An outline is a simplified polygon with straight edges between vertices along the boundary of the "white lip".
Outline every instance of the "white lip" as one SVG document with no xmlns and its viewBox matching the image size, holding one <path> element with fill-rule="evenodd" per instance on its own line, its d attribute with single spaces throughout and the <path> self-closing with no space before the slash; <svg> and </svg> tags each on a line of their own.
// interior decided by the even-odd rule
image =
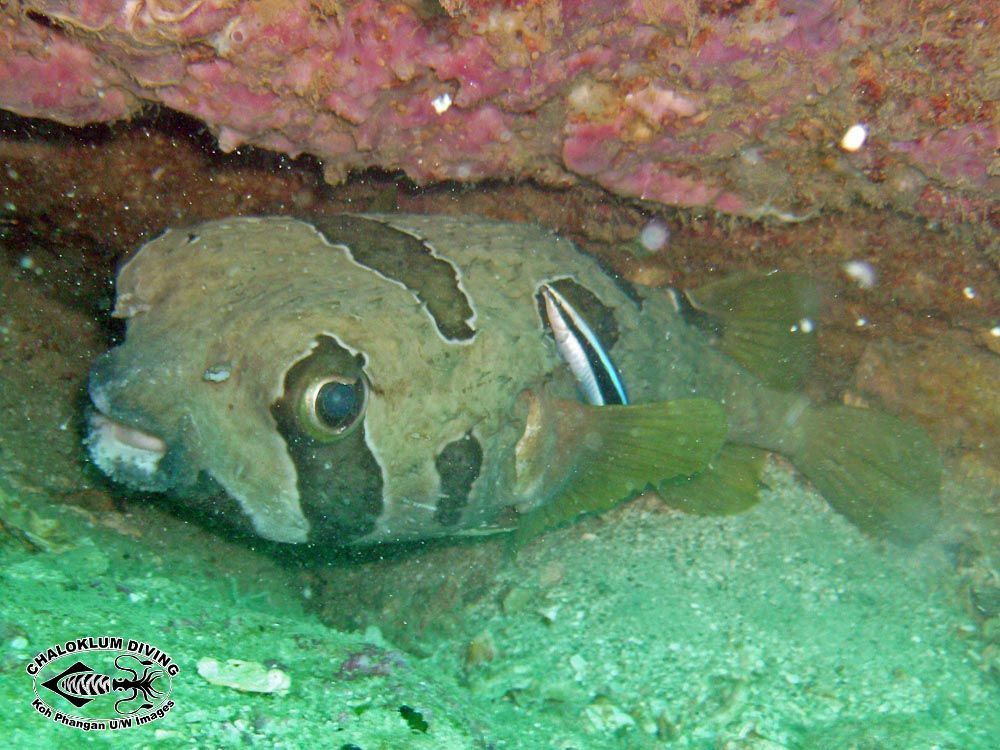
<svg viewBox="0 0 1000 750">
<path fill-rule="evenodd" d="M 91 427 L 96 429 L 109 431 L 109 438 L 130 448 L 141 451 L 158 454 L 162 457 L 166 452 L 166 445 L 163 440 L 153 435 L 122 424 L 100 414 L 94 414 L 91 419 Z"/>
<path fill-rule="evenodd" d="M 122 424 L 98 412 L 90 414 L 90 432 L 87 442 L 90 455 L 96 464 L 109 476 L 114 476 L 117 470 L 125 467 L 151 478 L 158 469 L 159 462 L 167 452 L 166 442 L 156 436 Z"/>
</svg>

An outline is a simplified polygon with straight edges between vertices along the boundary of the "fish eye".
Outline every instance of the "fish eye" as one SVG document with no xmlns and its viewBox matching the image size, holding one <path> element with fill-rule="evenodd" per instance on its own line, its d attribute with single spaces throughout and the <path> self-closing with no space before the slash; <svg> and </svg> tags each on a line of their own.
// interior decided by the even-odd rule
<svg viewBox="0 0 1000 750">
<path fill-rule="evenodd" d="M 364 375 L 354 380 L 333 375 L 315 379 L 305 390 L 300 401 L 300 422 L 315 440 L 332 441 L 350 433 L 361 421 L 366 409 L 368 400 L 368 385 Z"/>
</svg>

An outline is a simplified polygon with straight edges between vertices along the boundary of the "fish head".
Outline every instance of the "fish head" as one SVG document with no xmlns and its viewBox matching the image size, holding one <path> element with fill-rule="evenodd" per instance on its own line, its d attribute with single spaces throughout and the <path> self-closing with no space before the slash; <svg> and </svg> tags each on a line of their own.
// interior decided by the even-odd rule
<svg viewBox="0 0 1000 750">
<path fill-rule="evenodd" d="M 485 525 L 504 501 L 493 489 L 505 485 L 514 471 L 514 449 L 528 415 L 517 396 L 557 362 L 550 346 L 528 347 L 498 375 L 498 357 L 510 350 L 503 325 L 458 336 L 467 314 L 455 314 L 451 325 L 430 325 L 450 313 L 442 308 L 430 312 L 408 288 L 369 268 L 306 222 L 272 217 L 211 222 L 190 230 L 171 230 L 143 247 L 120 271 L 115 315 L 128 321 L 125 341 L 96 360 L 90 375 L 91 416 L 88 449 L 96 464 L 111 477 L 139 490 L 163 491 L 252 530 L 266 539 L 284 542 L 331 541 L 348 543 L 429 538 Z M 539 328 L 529 286 L 521 320 L 505 320 L 512 329 Z"/>
<path fill-rule="evenodd" d="M 280 389 L 266 387 L 257 377 L 256 356 L 227 355 L 204 367 L 193 367 L 180 348 L 172 354 L 170 337 L 157 337 L 156 347 L 143 346 L 142 337 L 134 337 L 96 359 L 90 374 L 89 391 L 94 408 L 89 415 L 88 448 L 96 464 L 116 480 L 140 490 L 164 492 L 206 505 L 207 512 L 223 512 L 238 527 L 246 526 L 225 500 L 235 500 L 257 534 L 281 542 L 307 542 L 311 526 L 301 499 L 303 484 L 321 481 L 323 498 L 338 497 L 337 505 L 324 511 L 324 523 L 343 536 L 369 532 L 380 507 L 381 473 L 364 441 L 363 425 L 370 401 L 371 382 L 364 370 L 364 358 L 324 334 L 305 346 L 301 357 L 290 362 Z"/>
</svg>

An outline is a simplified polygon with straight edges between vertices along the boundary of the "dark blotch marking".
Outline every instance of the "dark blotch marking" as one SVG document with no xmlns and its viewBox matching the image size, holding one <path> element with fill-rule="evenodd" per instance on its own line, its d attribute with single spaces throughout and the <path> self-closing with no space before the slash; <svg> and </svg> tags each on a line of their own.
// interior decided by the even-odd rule
<svg viewBox="0 0 1000 750">
<path fill-rule="evenodd" d="M 720 338 L 723 333 L 723 322 L 693 305 L 687 293 L 676 289 L 670 289 L 670 293 L 682 320 L 688 325 L 696 328 L 714 339 Z"/>
<path fill-rule="evenodd" d="M 331 338 L 321 336 L 311 354 L 293 366 L 286 375 L 283 394 L 272 407 L 272 413 L 296 468 L 300 500 L 304 513 L 311 525 L 310 541 L 345 544 L 374 530 L 376 518 L 382 513 L 383 483 L 381 469 L 366 443 L 363 426 L 340 439 L 329 442 L 316 441 L 298 424 L 297 405 L 303 392 L 314 379 L 335 373 L 353 379 L 361 374 L 362 362 Z"/>
<path fill-rule="evenodd" d="M 235 534 L 255 543 L 260 542 L 260 536 L 254 529 L 251 518 L 238 502 L 213 478 L 206 472 L 201 472 L 195 484 L 170 489 L 166 494 L 167 503 L 173 512 L 180 517 L 203 525 L 224 535 L 231 536 Z"/>
<path fill-rule="evenodd" d="M 476 333 L 467 321 L 472 319 L 474 313 L 468 298 L 459 286 L 456 268 L 446 260 L 434 256 L 426 243 L 414 236 L 376 220 L 346 215 L 335 215 L 311 219 L 313 225 L 329 243 L 346 246 L 356 262 L 406 286 L 426 308 L 442 336 L 452 341 L 469 341 Z"/>
<path fill-rule="evenodd" d="M 591 291 L 573 279 L 565 278 L 548 283 L 558 291 L 587 322 L 602 345 L 609 352 L 619 339 L 619 330 L 614 310 L 605 304 Z M 547 321 L 544 302 L 540 293 L 536 297 L 539 315 L 543 322 Z"/>
<path fill-rule="evenodd" d="M 435 459 L 435 467 L 441 480 L 440 497 L 435 514 L 435 520 L 445 526 L 453 526 L 459 522 L 462 509 L 467 505 L 472 486 L 481 471 L 483 453 L 480 443 L 470 432 L 460 438 L 446 445 Z"/>
</svg>

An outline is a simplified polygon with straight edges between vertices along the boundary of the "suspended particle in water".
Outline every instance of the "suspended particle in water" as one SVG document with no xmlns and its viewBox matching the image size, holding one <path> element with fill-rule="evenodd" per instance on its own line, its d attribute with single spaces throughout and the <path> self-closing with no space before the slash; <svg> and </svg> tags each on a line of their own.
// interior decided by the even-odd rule
<svg viewBox="0 0 1000 750">
<path fill-rule="evenodd" d="M 871 264 L 865 261 L 855 260 L 843 263 L 842 269 L 846 275 L 852 279 L 861 289 L 869 289 L 874 287 L 877 281 L 877 272 Z"/>
<path fill-rule="evenodd" d="M 856 152 L 861 149 L 867 139 L 868 131 L 866 126 L 861 123 L 856 123 L 847 129 L 840 141 L 840 148 L 847 152 L 851 153 Z"/>
<path fill-rule="evenodd" d="M 789 330 L 793 333 L 799 332 L 807 334 L 814 332 L 815 325 L 811 319 L 807 318 L 803 318 L 791 326 Z"/>
<path fill-rule="evenodd" d="M 445 92 L 434 98 L 431 103 L 436 113 L 440 115 L 446 112 L 452 106 L 452 98 L 449 93 Z"/>
<path fill-rule="evenodd" d="M 652 253 L 658 252 L 666 245 L 670 237 L 670 232 L 668 226 L 657 218 L 647 223 L 640 232 L 639 241 L 643 248 Z"/>
</svg>

